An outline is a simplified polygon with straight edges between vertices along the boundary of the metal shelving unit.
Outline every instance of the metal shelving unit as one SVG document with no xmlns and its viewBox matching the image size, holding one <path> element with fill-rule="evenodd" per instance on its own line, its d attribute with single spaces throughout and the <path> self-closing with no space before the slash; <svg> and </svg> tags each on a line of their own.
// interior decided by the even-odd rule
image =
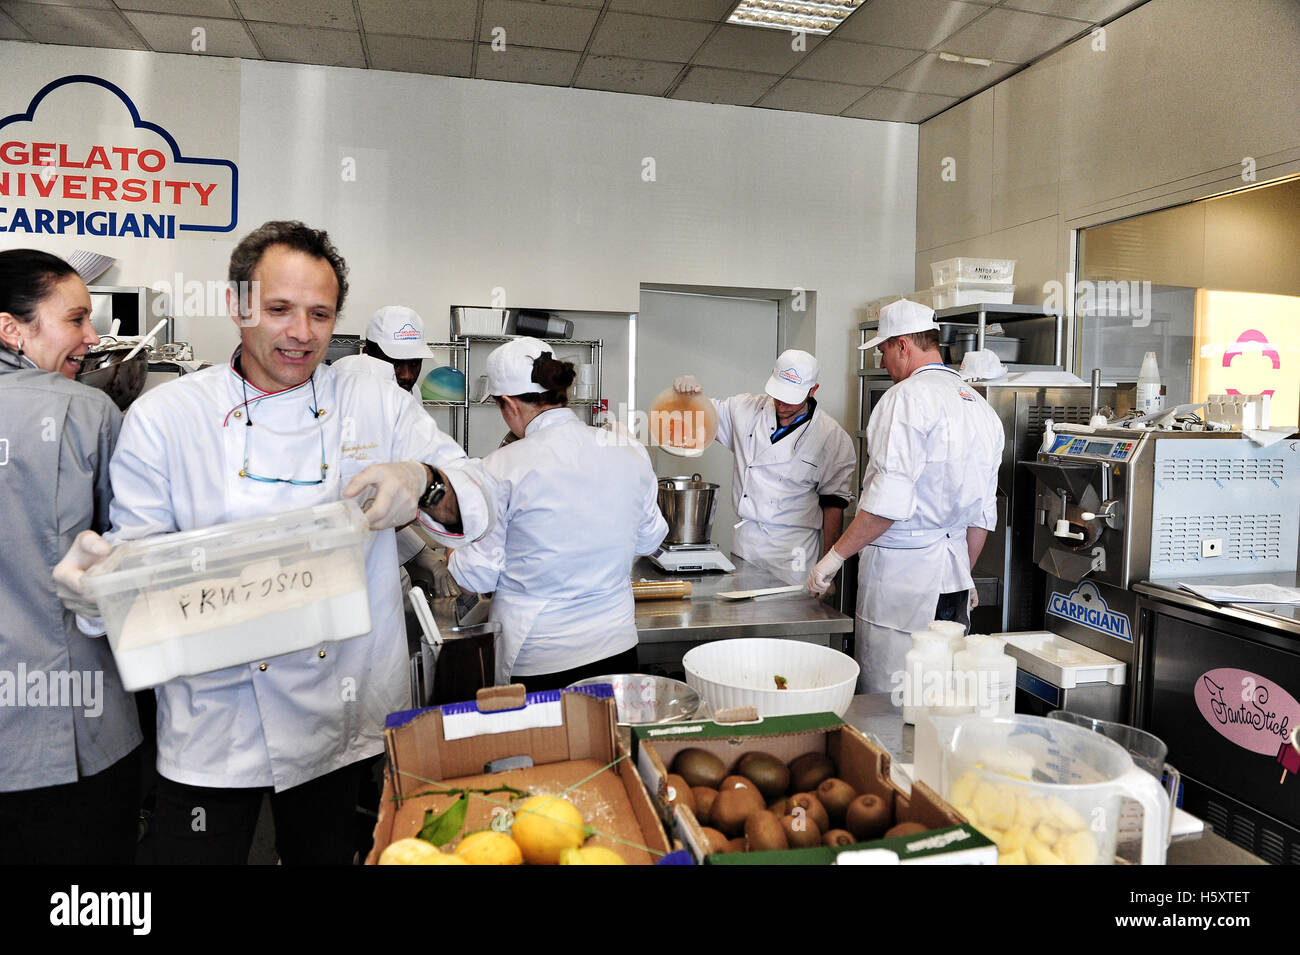
<svg viewBox="0 0 1300 955">
<path fill-rule="evenodd" d="M 480 403 L 473 401 L 471 396 L 476 384 L 471 379 L 472 357 L 485 346 L 494 347 L 521 336 L 507 335 L 480 335 L 466 334 L 456 336 L 449 342 L 428 342 L 430 348 L 447 350 L 450 354 L 450 365 L 465 375 L 465 395 L 463 399 L 452 401 L 422 401 L 425 409 L 459 409 L 459 413 L 452 416 L 450 434 L 469 454 L 471 408 L 482 407 L 497 411 L 495 403 Z M 594 397 L 587 399 L 570 398 L 568 403 L 571 407 L 588 409 L 589 422 L 595 425 L 597 415 L 602 406 L 603 378 L 602 357 L 603 339 L 586 340 L 580 339 L 539 339 L 557 350 L 561 347 L 586 349 L 591 364 L 595 367 Z"/>
</svg>

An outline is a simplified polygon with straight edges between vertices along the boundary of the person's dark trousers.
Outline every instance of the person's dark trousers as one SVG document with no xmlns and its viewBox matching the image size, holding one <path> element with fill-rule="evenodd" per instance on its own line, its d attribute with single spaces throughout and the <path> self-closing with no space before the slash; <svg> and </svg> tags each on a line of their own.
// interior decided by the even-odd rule
<svg viewBox="0 0 1300 955">
<path fill-rule="evenodd" d="M 949 621 L 958 622 L 969 632 L 970 623 L 969 608 L 969 589 L 957 592 L 941 594 L 938 600 L 935 613 L 935 619 Z"/>
<path fill-rule="evenodd" d="M 275 830 L 275 845 L 283 865 L 351 865 L 355 851 L 355 811 L 361 775 L 370 760 L 363 760 L 276 794 L 268 787 L 228 789 L 192 786 L 160 778 L 147 860 L 155 864 L 246 864 L 264 796 L 269 794 Z"/>
<path fill-rule="evenodd" d="M 68 784 L 21 791 L 0 793 L 0 865 L 134 865 L 139 831 L 140 779 L 140 747 L 101 772 Z"/>
<path fill-rule="evenodd" d="M 545 690 L 560 689 L 590 677 L 639 672 L 637 648 L 634 647 L 619 654 L 579 667 L 555 673 L 513 678 L 513 682 L 523 683 L 529 693 Z"/>
</svg>

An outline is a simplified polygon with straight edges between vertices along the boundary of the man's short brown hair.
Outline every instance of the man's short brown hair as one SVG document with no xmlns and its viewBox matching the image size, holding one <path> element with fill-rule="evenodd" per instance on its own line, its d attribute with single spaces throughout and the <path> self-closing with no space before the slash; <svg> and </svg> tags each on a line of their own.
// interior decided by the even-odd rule
<svg viewBox="0 0 1300 955">
<path fill-rule="evenodd" d="M 252 279 L 252 274 L 266 249 L 274 245 L 281 245 L 328 262 L 334 272 L 338 286 L 336 312 L 341 312 L 348 288 L 347 267 L 342 257 L 331 242 L 327 232 L 311 228 L 298 221 L 269 221 L 244 237 L 231 254 L 228 273 L 229 281 L 245 287 Z"/>
<path fill-rule="evenodd" d="M 898 337 L 909 339 L 915 348 L 921 351 L 938 350 L 941 341 L 939 331 L 934 329 L 928 329 L 923 331 L 906 334 Z"/>
</svg>

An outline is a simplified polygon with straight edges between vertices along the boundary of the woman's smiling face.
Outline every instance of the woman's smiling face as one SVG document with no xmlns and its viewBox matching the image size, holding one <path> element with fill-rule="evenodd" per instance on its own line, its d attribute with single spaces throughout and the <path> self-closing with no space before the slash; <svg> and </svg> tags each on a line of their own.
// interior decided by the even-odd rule
<svg viewBox="0 0 1300 955">
<path fill-rule="evenodd" d="M 70 379 L 75 378 L 80 366 L 79 359 L 101 340 L 92 327 L 90 296 L 83 281 L 77 275 L 67 275 L 57 280 L 35 310 L 33 321 L 20 327 L 23 351 L 40 369 L 56 372 Z"/>
</svg>

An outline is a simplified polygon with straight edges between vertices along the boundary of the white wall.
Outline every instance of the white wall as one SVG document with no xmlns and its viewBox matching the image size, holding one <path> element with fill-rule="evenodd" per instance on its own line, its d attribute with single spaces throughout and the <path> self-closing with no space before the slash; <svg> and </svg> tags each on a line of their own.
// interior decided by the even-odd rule
<svg viewBox="0 0 1300 955">
<path fill-rule="evenodd" d="M 351 266 L 352 293 L 338 330 L 359 333 L 371 309 L 390 303 L 410 304 L 425 316 L 431 338 L 444 337 L 451 304 L 492 304 L 493 290 L 503 288 L 507 305 L 626 313 L 637 312 L 641 283 L 810 289 L 817 291 L 816 345 L 825 370 L 824 405 L 846 423 L 853 403 L 854 331 L 864 301 L 911 282 L 915 249 L 916 126 L 515 84 L 273 63 L 0 43 L 5 82 L 0 90 L 0 116 L 24 110 L 37 88 L 73 72 L 96 74 L 123 86 L 149 120 L 167 127 L 189 152 L 237 160 L 240 172 L 239 236 L 268 218 L 297 218 L 328 229 Z M 118 256 L 122 261 L 105 279 L 116 284 L 150 284 L 180 269 L 189 277 L 223 279 L 233 236 L 168 242 L 17 235 L 0 233 L 0 247 L 36 245 L 64 254 L 81 245 Z M 180 324 L 203 357 L 223 360 L 236 339 L 233 326 L 211 316 Z M 355 159 L 356 181 L 343 181 L 342 162 Z M 642 180 L 645 158 L 655 160 L 655 182 Z"/>
</svg>

